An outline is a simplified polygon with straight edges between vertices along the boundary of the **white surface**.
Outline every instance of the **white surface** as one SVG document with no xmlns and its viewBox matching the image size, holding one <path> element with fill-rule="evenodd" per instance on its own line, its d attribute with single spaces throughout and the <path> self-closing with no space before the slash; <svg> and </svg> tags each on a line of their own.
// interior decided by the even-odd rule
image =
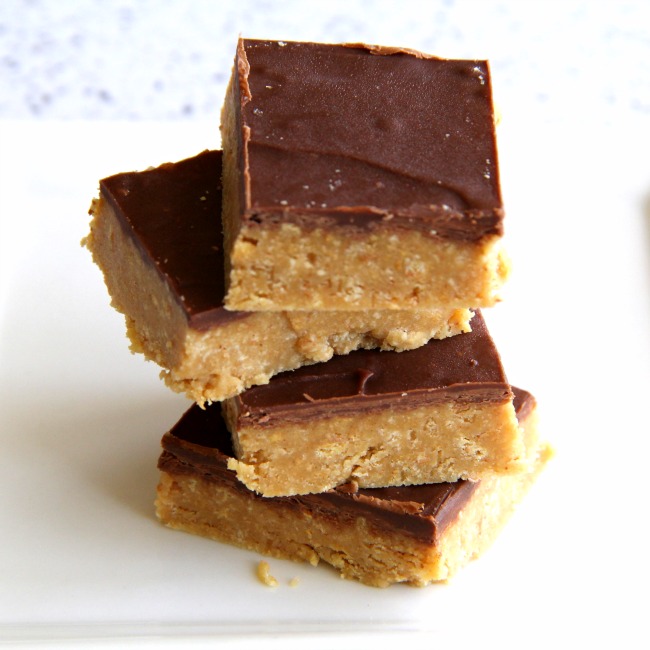
<svg viewBox="0 0 650 650">
<path fill-rule="evenodd" d="M 270 647 L 304 647 L 304 635 L 318 634 L 311 648 L 343 646 L 393 635 L 446 648 L 472 642 L 486 647 L 534 647 L 552 640 L 579 642 L 581 647 L 640 647 L 647 643 L 648 550 L 650 541 L 645 526 L 650 450 L 645 408 L 650 390 L 650 96 L 646 63 L 650 60 L 650 43 L 643 38 L 642 3 L 564 3 L 571 8 L 559 21 L 536 5 L 534 19 L 524 20 L 511 3 L 499 3 L 488 17 L 499 38 L 488 39 L 469 3 L 436 3 L 448 27 L 414 30 L 412 42 L 402 16 L 392 32 L 378 17 L 358 25 L 364 39 L 434 49 L 430 44 L 446 43 L 444 54 L 461 55 L 470 48 L 471 35 L 482 45 L 472 54 L 492 59 L 498 101 L 505 118 L 498 133 L 509 249 L 516 267 L 502 304 L 485 314 L 511 381 L 536 393 L 543 416 L 544 433 L 557 445 L 558 455 L 491 551 L 448 585 L 416 590 L 400 586 L 380 591 L 341 581 L 327 569 L 270 561 L 282 587 L 272 591 L 258 584 L 253 570 L 260 557 L 157 525 L 152 508 L 160 437 L 188 406 L 158 381 L 156 367 L 128 353 L 122 318 L 110 309 L 99 271 L 79 246 L 98 179 L 119 171 L 142 168 L 218 146 L 218 107 L 204 121 L 122 123 L 122 122 L 0 121 L 0 641 L 194 646 L 227 636 L 235 648 L 263 642 Z M 258 22 L 256 35 L 299 38 L 295 19 L 287 19 L 287 36 L 279 16 L 270 19 L 267 35 Z M 88 105 L 70 102 L 68 117 L 84 116 Z M 219 98 L 224 90 L 217 82 L 209 92 Z M 151 102 L 138 110 L 146 120 Z"/>
</svg>

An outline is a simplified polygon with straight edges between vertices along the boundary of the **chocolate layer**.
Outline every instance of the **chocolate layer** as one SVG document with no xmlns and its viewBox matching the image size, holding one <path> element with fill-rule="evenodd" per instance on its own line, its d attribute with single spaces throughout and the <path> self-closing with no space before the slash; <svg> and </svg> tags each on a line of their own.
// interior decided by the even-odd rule
<svg viewBox="0 0 650 650">
<path fill-rule="evenodd" d="M 416 229 L 441 237 L 475 241 L 488 234 L 502 234 L 503 209 L 499 183 L 489 68 L 485 61 L 446 60 L 411 51 L 358 44 L 341 45 L 244 40 L 239 43 L 237 58 L 241 111 L 239 127 L 240 166 L 245 170 L 244 219 L 267 223 L 298 222 L 304 227 L 330 227 L 335 224 L 365 228 L 387 227 Z"/>
<path fill-rule="evenodd" d="M 420 348 L 403 352 L 361 350 L 335 357 L 324 363 L 304 367 L 277 375 L 266 385 L 253 387 L 232 399 L 238 415 L 239 423 L 272 426 L 277 418 L 283 421 L 308 419 L 331 414 L 361 413 L 382 405 L 392 408 L 411 408 L 423 404 L 431 404 L 449 400 L 468 403 L 485 402 L 502 403 L 511 399 L 511 392 L 497 351 L 480 312 L 476 312 L 471 322 L 471 332 L 439 340 L 432 340 Z"/>
<path fill-rule="evenodd" d="M 289 497 L 262 497 L 247 489 L 225 465 L 233 453 L 230 435 L 221 417 L 219 405 L 209 405 L 203 410 L 194 404 L 162 440 L 163 452 L 159 461 L 159 469 L 173 474 L 194 475 L 206 480 L 224 483 L 253 499 L 263 499 L 298 511 L 302 510 L 317 511 L 337 518 L 366 517 L 378 526 L 396 528 L 426 543 L 435 543 L 448 525 L 454 521 L 478 485 L 468 481 L 449 483 L 384 488 L 358 489 L 348 484 L 324 493 Z M 520 422 L 524 421 L 536 404 L 533 396 L 525 391 L 513 387 L 515 409 Z"/>
<path fill-rule="evenodd" d="M 167 163 L 148 171 L 121 173 L 99 181 L 101 194 L 113 207 L 125 232 L 141 251 L 143 258 L 157 269 L 187 316 L 190 327 L 201 330 L 214 324 L 246 317 L 246 313 L 228 311 L 223 307 L 224 289 L 224 263 L 221 218 L 221 175 L 222 155 L 220 151 L 206 151 L 196 156 L 176 163 Z"/>
</svg>

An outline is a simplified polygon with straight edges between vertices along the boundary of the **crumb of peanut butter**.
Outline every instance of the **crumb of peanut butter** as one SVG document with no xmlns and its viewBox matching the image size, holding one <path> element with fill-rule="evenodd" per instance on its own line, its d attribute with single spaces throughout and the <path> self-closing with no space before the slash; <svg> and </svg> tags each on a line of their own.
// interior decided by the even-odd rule
<svg viewBox="0 0 650 650">
<path fill-rule="evenodd" d="M 259 561 L 257 568 L 257 576 L 260 581 L 267 586 L 272 587 L 277 587 L 279 583 L 278 583 L 277 579 L 270 574 L 270 567 L 267 561 Z"/>
<path fill-rule="evenodd" d="M 288 583 L 290 587 L 294 587 L 298 586 L 299 582 L 299 577 L 295 576 Z"/>
</svg>

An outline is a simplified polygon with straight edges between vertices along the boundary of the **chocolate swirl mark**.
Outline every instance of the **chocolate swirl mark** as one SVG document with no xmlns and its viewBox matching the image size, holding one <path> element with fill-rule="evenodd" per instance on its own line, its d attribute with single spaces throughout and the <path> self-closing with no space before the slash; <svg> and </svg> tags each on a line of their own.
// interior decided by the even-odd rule
<svg viewBox="0 0 650 650">
<path fill-rule="evenodd" d="M 357 386 L 356 391 L 358 395 L 365 395 L 365 390 L 368 380 L 375 374 L 374 371 L 364 368 L 360 368 L 355 371 Z M 319 400 L 307 392 L 303 392 L 302 396 L 308 403 L 314 403 Z M 342 373 L 341 377 L 345 376 Z"/>
<path fill-rule="evenodd" d="M 375 375 L 374 371 L 367 368 L 359 368 L 354 371 L 353 375 L 356 381 L 356 395 L 365 395 L 366 386 L 371 377 Z M 304 400 L 309 403 L 315 403 L 319 401 L 319 398 L 314 396 L 312 393 L 316 391 L 302 391 L 301 395 Z M 302 382 L 305 386 L 309 386 L 312 381 L 316 381 L 319 379 L 315 376 L 307 376 L 302 378 Z M 339 373 L 330 375 L 330 378 L 339 378 L 342 380 L 347 377 L 351 377 L 348 373 Z M 262 422 L 259 418 L 257 422 Z"/>
<path fill-rule="evenodd" d="M 416 174 L 388 165 L 381 164 L 368 158 L 347 152 L 343 156 L 341 152 L 326 150 L 315 150 L 285 146 L 280 143 L 267 140 L 258 140 L 253 136 L 254 130 L 251 128 L 247 144 L 249 152 L 254 149 L 261 153 L 265 151 L 277 153 L 287 157 L 300 156 L 332 160 L 331 168 L 339 170 L 345 167 L 345 163 L 350 161 L 358 165 L 364 166 L 377 170 L 379 176 L 390 177 L 422 186 L 430 191 L 434 188 L 436 195 L 436 203 L 449 209 L 460 211 L 469 210 L 472 206 L 473 202 L 470 197 L 459 188 L 439 178 L 435 179 L 427 178 L 425 174 Z M 307 186 L 306 194 L 313 199 L 315 187 Z M 258 208 L 262 206 L 251 196 L 252 203 Z M 323 194 L 331 196 L 331 191 Z M 483 176 L 487 182 L 488 177 Z"/>
<path fill-rule="evenodd" d="M 356 371 L 358 380 L 358 385 L 357 392 L 360 396 L 365 394 L 365 388 L 368 381 L 375 373 L 369 369 L 361 368 Z"/>
<path fill-rule="evenodd" d="M 365 395 L 366 384 L 375 373 L 371 370 L 366 368 L 360 368 L 355 371 L 357 383 L 357 387 L 356 391 L 358 395 Z M 317 399 L 307 392 L 303 392 L 302 396 L 307 402 L 313 403 L 317 401 Z"/>
</svg>

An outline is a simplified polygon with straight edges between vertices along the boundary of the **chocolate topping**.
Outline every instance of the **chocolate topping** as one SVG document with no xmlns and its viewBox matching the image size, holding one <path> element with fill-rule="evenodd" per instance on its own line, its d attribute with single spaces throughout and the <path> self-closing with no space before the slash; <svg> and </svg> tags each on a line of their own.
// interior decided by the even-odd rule
<svg viewBox="0 0 650 650">
<path fill-rule="evenodd" d="M 454 239 L 476 240 L 488 234 L 501 234 L 503 213 L 499 183 L 489 69 L 485 61 L 446 60 L 403 49 L 354 44 L 343 46 L 309 43 L 242 40 L 236 57 L 241 108 L 239 128 L 240 164 L 245 171 L 244 219 L 267 222 L 296 222 L 305 227 L 344 225 L 360 228 L 403 227 Z"/>
<path fill-rule="evenodd" d="M 523 421 L 527 419 L 530 414 L 536 407 L 536 400 L 532 394 L 522 389 L 513 386 L 512 389 L 514 398 L 513 403 L 518 420 Z"/>
<path fill-rule="evenodd" d="M 412 486 L 360 489 L 347 484 L 324 493 L 287 497 L 262 497 L 249 490 L 237 480 L 235 472 L 227 469 L 227 461 L 233 454 L 230 435 L 221 416 L 219 405 L 215 404 L 202 409 L 195 405 L 191 407 L 173 428 L 162 439 L 163 452 L 159 461 L 159 469 L 175 474 L 197 475 L 207 480 L 224 483 L 253 498 L 260 498 L 296 509 L 316 509 L 322 513 L 331 513 L 333 518 L 365 516 L 377 526 L 396 528 L 426 543 L 435 543 L 448 525 L 453 522 L 470 498 L 478 483 L 466 481 Z M 535 406 L 535 399 L 528 393 L 513 387 L 517 416 L 522 423 Z"/>
<path fill-rule="evenodd" d="M 141 172 L 120 173 L 100 181 L 101 194 L 113 207 L 125 232 L 139 248 L 144 258 L 157 269 L 187 316 L 190 327 L 200 330 L 207 329 L 213 324 L 246 317 L 246 313 L 228 311 L 223 307 L 224 289 L 224 265 L 221 220 L 221 173 L 222 155 L 220 151 L 206 151 L 196 156 L 176 163 L 166 163 L 156 168 Z"/>
<path fill-rule="evenodd" d="M 417 349 L 401 352 L 370 350 L 358 350 L 347 355 L 337 356 L 324 363 L 308 366 L 276 375 L 269 384 L 253 387 L 232 399 L 237 410 L 240 424 L 254 424 L 260 426 L 274 426 L 276 416 L 283 421 L 308 419 L 335 414 L 363 412 L 383 404 L 395 408 L 406 408 L 445 401 L 503 403 L 513 398 L 497 350 L 489 334 L 481 313 L 477 311 L 471 322 L 472 332 L 432 341 Z"/>
</svg>

